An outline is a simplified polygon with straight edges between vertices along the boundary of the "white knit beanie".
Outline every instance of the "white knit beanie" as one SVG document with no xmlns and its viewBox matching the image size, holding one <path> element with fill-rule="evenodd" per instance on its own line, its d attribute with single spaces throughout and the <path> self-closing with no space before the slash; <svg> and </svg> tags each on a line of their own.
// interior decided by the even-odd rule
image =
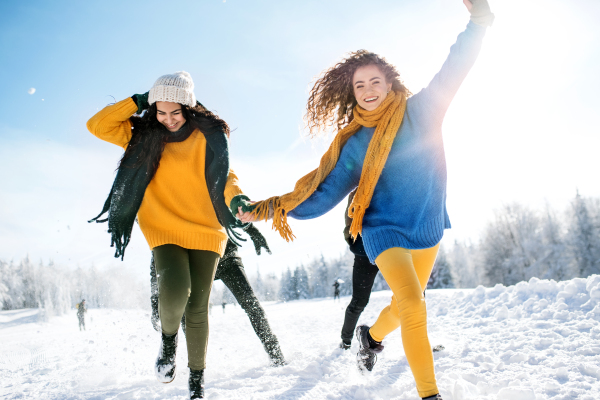
<svg viewBox="0 0 600 400">
<path fill-rule="evenodd" d="M 196 99 L 193 92 L 194 84 L 190 74 L 184 71 L 179 71 L 172 74 L 164 75 L 158 78 L 149 92 L 148 104 L 152 104 L 158 101 L 172 102 L 193 107 L 196 105 Z"/>
</svg>

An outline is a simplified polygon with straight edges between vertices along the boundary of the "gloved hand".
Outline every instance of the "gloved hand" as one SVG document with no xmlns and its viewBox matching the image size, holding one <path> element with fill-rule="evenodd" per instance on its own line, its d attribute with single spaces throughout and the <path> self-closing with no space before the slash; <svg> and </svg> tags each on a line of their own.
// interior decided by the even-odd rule
<svg viewBox="0 0 600 400">
<path fill-rule="evenodd" d="M 265 248 L 268 254 L 273 254 L 272 253 L 265 238 L 259 230 L 251 223 L 242 229 L 249 235 L 254 244 L 255 250 L 257 255 L 261 255 L 261 248 Z"/>
<path fill-rule="evenodd" d="M 147 92 L 143 94 L 135 94 L 131 97 L 138 107 L 136 114 L 141 114 L 144 110 L 148 109 L 149 105 L 148 102 L 149 92 Z"/>
<path fill-rule="evenodd" d="M 479 25 L 487 27 L 492 26 L 495 16 L 491 11 L 487 0 L 464 0 L 465 4 L 470 1 L 472 5 L 470 8 L 468 7 L 471 14 L 471 21 Z"/>
<path fill-rule="evenodd" d="M 254 208 L 250 202 L 250 198 L 244 195 L 237 195 L 235 196 L 234 196 L 230 203 L 230 208 L 233 214 L 233 215 L 237 215 L 239 211 L 238 207 L 242 207 L 242 213 L 245 212 L 251 212 Z"/>
<path fill-rule="evenodd" d="M 223 207 L 220 209 L 215 208 L 215 211 L 220 224 L 224 227 L 229 238 L 236 246 L 240 247 L 242 246 L 238 241 L 238 240 L 243 242 L 246 241 L 241 234 L 234 230 L 236 228 L 244 228 L 244 224 L 231 213 L 223 201 Z"/>
</svg>

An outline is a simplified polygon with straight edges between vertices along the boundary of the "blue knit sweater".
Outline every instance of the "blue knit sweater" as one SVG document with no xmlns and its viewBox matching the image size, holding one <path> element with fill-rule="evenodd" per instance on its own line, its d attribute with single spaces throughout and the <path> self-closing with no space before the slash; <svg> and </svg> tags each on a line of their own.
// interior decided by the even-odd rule
<svg viewBox="0 0 600 400">
<path fill-rule="evenodd" d="M 469 21 L 465 31 L 459 35 L 440 71 L 435 76 L 428 86 L 408 99 L 405 115 L 391 149 L 386 163 L 375 188 L 370 205 L 364 216 L 362 234 L 365 249 L 371 263 L 384 251 L 393 247 L 412 249 L 422 249 L 434 246 L 441 240 L 444 230 L 451 227 L 446 208 L 446 191 L 447 171 L 441 129 L 444 116 L 451 101 L 476 59 L 486 28 Z M 358 186 L 367 149 L 375 129 L 363 127 L 345 143 L 335 167 L 309 198 L 287 214 L 295 219 L 309 219 L 321 216 L 333 208 Z"/>
</svg>

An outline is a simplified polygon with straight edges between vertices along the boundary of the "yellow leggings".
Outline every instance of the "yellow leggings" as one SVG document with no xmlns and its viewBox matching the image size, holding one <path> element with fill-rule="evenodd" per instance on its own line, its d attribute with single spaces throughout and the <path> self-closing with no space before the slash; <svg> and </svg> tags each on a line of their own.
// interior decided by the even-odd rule
<svg viewBox="0 0 600 400">
<path fill-rule="evenodd" d="M 423 398 L 439 393 L 436 383 L 432 351 L 427 332 L 427 323 L 426 306 L 423 292 L 429 279 L 439 248 L 439 244 L 431 248 L 420 250 L 413 250 L 396 247 L 386 250 L 377 257 L 375 262 L 393 293 L 391 304 L 383 309 L 374 325 L 370 329 L 371 336 L 375 341 L 380 341 L 397 328 L 401 326 L 402 341 L 408 363 L 415 379 L 419 396 Z"/>
</svg>

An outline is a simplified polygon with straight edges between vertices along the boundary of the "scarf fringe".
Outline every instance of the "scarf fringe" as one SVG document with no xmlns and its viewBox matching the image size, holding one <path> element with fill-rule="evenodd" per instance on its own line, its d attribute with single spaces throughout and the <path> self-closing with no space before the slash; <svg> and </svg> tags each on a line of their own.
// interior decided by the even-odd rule
<svg viewBox="0 0 600 400">
<path fill-rule="evenodd" d="M 281 199 L 278 195 L 262 201 L 258 202 L 254 204 L 254 209 L 251 213 L 256 219 L 258 221 L 262 220 L 267 221 L 269 218 L 270 209 L 274 210 L 272 228 L 278 232 L 287 242 L 293 241 L 295 237 L 287 220 L 287 212 L 281 205 Z"/>
<path fill-rule="evenodd" d="M 362 236 L 362 221 L 366 211 L 366 208 L 359 204 L 353 205 L 348 209 L 348 215 L 352 220 L 349 232 L 354 241 L 356 239 L 360 233 Z"/>
</svg>

